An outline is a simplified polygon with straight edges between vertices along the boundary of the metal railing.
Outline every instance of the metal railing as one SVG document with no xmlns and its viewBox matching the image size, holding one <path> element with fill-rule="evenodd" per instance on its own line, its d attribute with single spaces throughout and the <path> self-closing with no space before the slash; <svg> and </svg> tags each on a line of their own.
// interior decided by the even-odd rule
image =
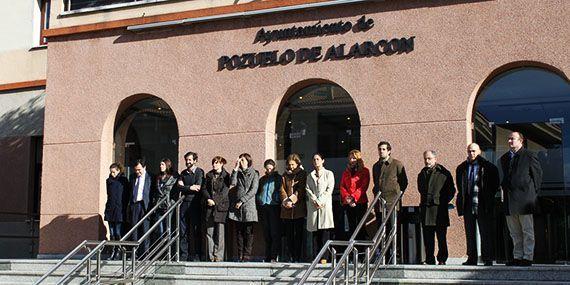
<svg viewBox="0 0 570 285">
<path fill-rule="evenodd" d="M 169 197 L 164 197 L 136 224 L 118 241 L 93 241 L 87 240 L 82 242 L 62 259 L 38 280 L 34 284 L 42 284 L 68 261 L 86 250 L 87 254 L 54 284 L 64 284 L 74 277 L 82 277 L 79 271 L 85 268 L 86 272 L 82 284 L 92 284 L 111 283 L 115 284 L 128 283 L 134 283 L 143 276 L 152 265 L 158 260 L 179 261 L 180 215 L 180 207 L 183 197 L 168 207 L 164 213 L 157 215 L 160 208 L 169 204 Z M 116 272 L 109 275 L 103 275 L 101 271 L 102 263 L 101 255 L 109 246 L 118 247 L 122 262 L 120 272 Z M 149 229 L 139 238 L 135 241 L 130 241 L 132 235 L 154 217 L 158 217 L 153 222 Z M 154 238 L 153 244 L 149 245 L 147 250 L 139 253 L 140 257 L 137 261 L 137 250 L 146 242 L 150 243 L 150 237 Z M 163 225 L 163 232 L 159 234 L 155 233 Z M 130 252 L 130 268 L 126 256 Z M 95 258 L 95 271 L 91 266 Z M 172 244 L 175 244 L 175 253 L 172 252 Z M 172 215 L 176 220 L 172 224 Z"/>
<path fill-rule="evenodd" d="M 398 195 L 396 200 L 387 209 L 385 200 L 381 198 L 381 195 L 377 195 L 368 208 L 366 212 L 348 241 L 329 240 L 322 248 L 300 280 L 298 284 L 305 284 L 321 259 L 323 259 L 328 252 L 331 256 L 332 264 L 331 262 L 332 269 L 324 284 L 336 284 L 337 278 L 342 278 L 345 284 L 353 283 L 358 284 L 364 281 L 364 284 L 370 284 L 374 275 L 380 266 L 385 264 L 385 258 L 389 248 L 391 251 L 391 256 L 387 263 L 392 264 L 396 264 L 396 238 L 397 226 L 396 222 L 397 208 L 403 196 L 403 192 Z M 356 240 L 356 237 L 365 224 L 369 216 L 375 208 L 379 201 L 381 201 L 380 209 L 382 214 L 382 222 L 372 240 Z M 347 246 L 340 258 L 337 260 L 338 255 L 334 246 Z M 360 266 L 359 261 L 361 255 L 364 255 L 364 264 Z M 385 233 L 389 222 L 391 226 L 390 233 Z M 344 269 L 342 274 L 339 270 Z M 361 253 L 358 248 L 363 250 Z"/>
</svg>

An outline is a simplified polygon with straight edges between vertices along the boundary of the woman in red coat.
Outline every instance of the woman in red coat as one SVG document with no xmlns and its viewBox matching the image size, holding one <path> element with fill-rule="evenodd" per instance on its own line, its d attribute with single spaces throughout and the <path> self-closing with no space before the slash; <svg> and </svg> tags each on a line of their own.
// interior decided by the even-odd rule
<svg viewBox="0 0 570 285">
<path fill-rule="evenodd" d="M 363 217 L 367 209 L 368 203 L 367 191 L 369 186 L 370 178 L 369 169 L 364 166 L 361 153 L 359 150 L 353 150 L 349 152 L 347 169 L 343 173 L 340 185 L 341 200 L 346 212 L 349 224 L 350 234 L 351 236 L 358 224 Z M 357 235 L 355 239 L 362 240 L 367 238 L 366 230 L 362 228 Z"/>
</svg>

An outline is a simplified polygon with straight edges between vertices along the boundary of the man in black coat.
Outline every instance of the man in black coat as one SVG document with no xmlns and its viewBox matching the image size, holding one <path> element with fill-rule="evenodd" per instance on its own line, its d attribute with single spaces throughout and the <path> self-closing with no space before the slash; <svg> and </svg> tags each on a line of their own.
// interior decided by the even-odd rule
<svg viewBox="0 0 570 285">
<path fill-rule="evenodd" d="M 421 199 L 420 208 L 426 257 L 425 264 L 435 264 L 434 250 L 435 236 L 437 233 L 438 245 L 439 250 L 437 255 L 438 265 L 445 265 L 448 257 L 448 253 L 446 235 L 450 223 L 448 211 L 448 204 L 453 198 L 456 191 L 451 173 L 443 166 L 437 163 L 436 152 L 432 150 L 424 151 L 424 160 L 425 166 L 418 175 L 417 181 Z"/>
<path fill-rule="evenodd" d="M 134 170 L 135 174 L 131 179 L 131 196 L 129 200 L 129 207 L 131 224 L 133 227 L 147 214 L 150 209 L 150 199 L 151 195 L 154 195 L 153 180 L 150 174 L 146 170 L 146 161 L 143 159 L 138 159 L 134 165 Z M 136 241 L 146 233 L 149 229 L 149 219 L 144 220 L 139 228 L 132 233 L 132 240 Z M 149 246 L 149 239 L 147 238 L 139 248 L 138 253 L 140 255 L 148 250 Z"/>
<path fill-rule="evenodd" d="M 201 260 L 202 256 L 202 209 L 201 188 L 204 178 L 204 171 L 196 165 L 198 160 L 198 154 L 194 152 L 187 152 L 184 157 L 187 169 L 182 171 L 178 179 L 175 189 L 179 196 L 185 196 L 180 208 L 180 260 L 185 261 Z M 194 242 L 194 250 L 190 250 L 192 242 Z"/>
<path fill-rule="evenodd" d="M 542 170 L 536 154 L 528 150 L 523 147 L 524 137 L 520 132 L 512 132 L 508 138 L 508 143 L 511 150 L 504 154 L 500 159 L 503 175 L 502 186 L 507 224 L 513 243 L 513 261 L 507 265 L 530 266 L 532 263 L 535 243 L 533 214 L 535 213 L 537 202 L 537 194 L 541 186 L 542 180 Z"/>
<path fill-rule="evenodd" d="M 485 266 L 491 266 L 495 258 L 494 234 L 495 224 L 494 210 L 495 204 L 495 196 L 499 189 L 499 179 L 498 168 L 493 164 L 480 156 L 481 150 L 478 144 L 472 143 L 467 148 L 467 160 L 460 164 L 456 170 L 456 183 L 458 191 L 457 200 L 457 210 L 459 216 L 464 216 L 464 222 L 466 238 L 468 259 L 462 265 L 477 265 L 478 258 L 476 242 L 476 226 L 478 225 L 481 238 L 481 255 Z"/>
</svg>

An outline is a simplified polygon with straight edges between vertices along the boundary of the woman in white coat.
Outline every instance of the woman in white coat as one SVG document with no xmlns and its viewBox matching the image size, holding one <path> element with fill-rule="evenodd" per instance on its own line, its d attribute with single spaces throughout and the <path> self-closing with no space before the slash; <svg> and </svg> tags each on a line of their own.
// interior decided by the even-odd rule
<svg viewBox="0 0 570 285">
<path fill-rule="evenodd" d="M 331 231 L 334 227 L 334 223 L 332 201 L 332 195 L 335 181 L 333 172 L 324 168 L 324 157 L 317 153 L 313 157 L 314 170 L 308 175 L 306 187 L 307 219 L 307 230 L 313 233 L 313 245 L 314 251 L 318 253 L 327 240 L 329 240 Z M 320 262 L 324 264 L 328 261 L 323 258 Z"/>
</svg>

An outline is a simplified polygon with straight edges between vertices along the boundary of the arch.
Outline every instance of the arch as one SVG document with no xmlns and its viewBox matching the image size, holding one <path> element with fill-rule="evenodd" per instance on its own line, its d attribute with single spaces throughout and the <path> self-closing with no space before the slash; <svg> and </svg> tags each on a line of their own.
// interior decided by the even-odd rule
<svg viewBox="0 0 570 285">
<path fill-rule="evenodd" d="M 273 154 L 279 160 L 283 160 L 290 152 L 295 152 L 305 156 L 304 163 L 310 170 L 310 156 L 317 151 L 324 154 L 325 158 L 342 159 L 340 172 L 344 167 L 346 155 L 351 149 L 360 148 L 360 117 L 354 99 L 343 87 L 329 80 L 321 79 L 307 79 L 290 86 L 280 100 L 272 122 L 273 126 Z"/>
<path fill-rule="evenodd" d="M 522 61 L 517 61 L 508 63 L 494 69 L 487 73 L 487 76 L 476 85 L 472 93 L 470 94 L 466 110 L 466 144 L 473 142 L 472 135 L 473 125 L 475 113 L 476 102 L 482 92 L 489 84 L 492 81 L 499 75 L 511 70 L 524 67 L 533 67 L 545 69 L 558 75 L 568 82 L 569 80 L 566 74 L 562 70 L 555 66 L 537 61 L 527 60 Z"/>
<path fill-rule="evenodd" d="M 537 154 L 537 159 L 543 171 L 540 188 L 536 190 L 541 211 L 535 213 L 535 219 L 546 221 L 535 224 L 535 231 L 537 235 L 535 252 L 541 252 L 534 257 L 539 262 L 556 262 L 570 258 L 567 245 L 569 241 L 566 233 L 570 230 L 565 221 L 565 213 L 570 206 L 569 199 L 570 163 L 570 126 L 566 121 L 570 120 L 570 82 L 564 73 L 552 66 L 535 62 L 517 62 L 499 68 L 483 81 L 473 99 L 469 123 L 474 127 L 468 130 L 472 140 L 480 145 L 484 157 L 500 166 L 499 158 L 510 150 L 507 139 L 512 131 L 524 134 L 524 143 L 526 148 Z"/>
<path fill-rule="evenodd" d="M 331 80 L 323 78 L 309 78 L 292 84 L 274 101 L 268 113 L 268 117 L 266 121 L 265 150 L 265 157 L 270 158 L 275 158 L 276 152 L 275 145 L 276 147 L 276 124 L 278 116 L 284 104 L 295 94 L 302 89 L 312 85 L 321 84 L 332 84 L 338 86 L 344 90 L 349 94 L 348 90 L 339 84 Z M 358 114 L 360 114 L 357 103 L 351 95 L 351 97 Z"/>
</svg>

